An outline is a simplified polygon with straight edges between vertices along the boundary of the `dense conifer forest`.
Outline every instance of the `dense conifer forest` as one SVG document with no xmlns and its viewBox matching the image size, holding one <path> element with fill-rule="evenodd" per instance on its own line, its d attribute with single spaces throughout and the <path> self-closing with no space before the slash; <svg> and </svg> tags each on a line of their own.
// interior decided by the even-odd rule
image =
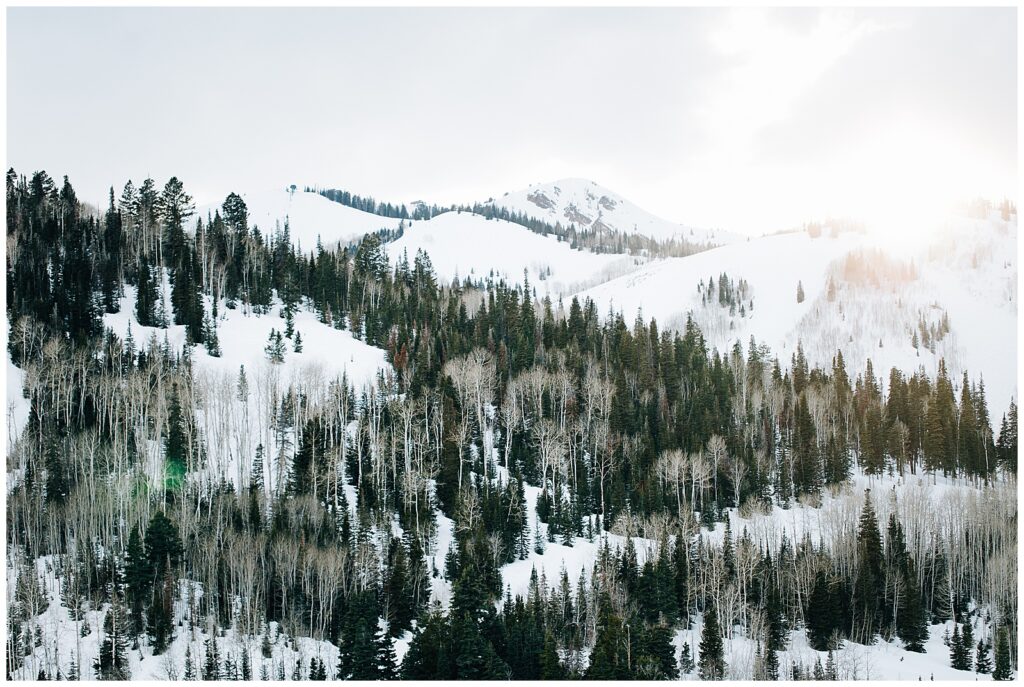
<svg viewBox="0 0 1024 687">
<path fill-rule="evenodd" d="M 783 361 L 754 339 L 724 351 L 710 350 L 695 323 L 668 331 L 653 320 L 599 312 L 592 301 L 555 301 L 501 281 L 440 283 L 425 252 L 388 261 L 381 235 L 369 234 L 353 245 L 296 252 L 286 225 L 274 233 L 251 225 L 243 198 L 232 193 L 212 216 L 199 217 L 181 180 L 128 182 L 98 210 L 80 202 L 68 178 L 7 173 L 7 312 L 9 360 L 23 371 L 28 420 L 7 456 L 8 677 L 128 680 L 131 654 L 162 655 L 178 636 L 203 637 L 201 647 L 168 664 L 167 676 L 182 679 L 659 679 L 732 677 L 722 642 L 740 635 L 757 643 L 750 679 L 842 679 L 836 652 L 845 645 L 888 641 L 921 652 L 931 626 L 953 620 L 949 661 L 954 668 L 1008 680 L 1017 663 L 1017 407 L 990 409 L 982 379 L 891 369 L 852 374 L 839 350 L 828 368 L 811 367 L 800 349 Z M 293 319 L 300 311 L 386 352 L 389 367 L 369 386 L 323 375 L 283 384 L 272 372 L 304 345 Z M 937 486 L 959 485 L 953 508 L 933 508 L 929 493 L 858 490 L 845 519 L 797 540 L 780 531 L 733 531 L 729 515 L 811 509 L 858 478 L 921 476 Z M 288 324 L 266 342 L 266 371 L 240 369 L 220 386 L 195 372 L 196 353 L 218 357 L 224 312 L 279 313 Z M 533 572 L 524 596 L 503 585 L 502 568 L 555 544 L 568 547 L 595 541 L 593 570 L 576 578 Z M 100 651 L 61 663 L 43 614 L 57 602 L 73 633 L 61 637 L 66 650 L 96 633 Z M 722 274 L 701 291 L 724 308 L 750 308 L 746 283 Z M 417 220 L 443 209 L 407 209 L 331 190 L 321 194 L 374 213 Z M 630 252 L 656 248 L 537 224 L 582 248 Z M 255 441 L 240 418 L 258 389 L 273 440 Z M 118 337 L 102 320 L 125 306 L 152 335 Z M 822 661 L 779 664 L 793 633 L 804 633 Z M 307 638 L 336 648 L 295 661 L 282 658 Z M 700 621 L 701 641 L 676 649 L 675 632 Z M 177 349 L 155 330 L 184 325 L 187 345 Z M 638 552 L 634 536 L 652 542 Z M 400 661 L 395 641 L 408 642 Z"/>
</svg>

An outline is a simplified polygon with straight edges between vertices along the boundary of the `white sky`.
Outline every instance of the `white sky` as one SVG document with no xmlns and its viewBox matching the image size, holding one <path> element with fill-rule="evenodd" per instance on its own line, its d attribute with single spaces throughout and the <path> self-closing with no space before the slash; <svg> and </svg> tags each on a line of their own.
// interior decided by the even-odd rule
<svg viewBox="0 0 1024 687">
<path fill-rule="evenodd" d="M 1015 197 L 1017 185 L 1017 9 L 722 10 L 712 9 L 190 9 L 8 9 L 8 164 L 24 174 L 42 168 L 56 177 L 67 173 L 82 198 L 105 203 L 106 188 L 151 175 L 159 184 L 176 174 L 199 202 L 218 202 L 228 192 L 308 184 L 342 188 L 395 203 L 419 199 L 442 203 L 480 200 L 535 183 L 566 177 L 591 178 L 666 219 L 758 234 L 828 215 L 894 214 L 956 196 Z"/>
</svg>

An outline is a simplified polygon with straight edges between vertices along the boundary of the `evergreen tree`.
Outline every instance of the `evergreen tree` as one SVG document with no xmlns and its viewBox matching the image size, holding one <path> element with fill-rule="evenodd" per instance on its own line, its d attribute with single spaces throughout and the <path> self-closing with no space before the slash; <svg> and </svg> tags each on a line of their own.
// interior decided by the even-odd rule
<svg viewBox="0 0 1024 687">
<path fill-rule="evenodd" d="M 970 648 L 966 646 L 963 640 L 959 624 L 954 623 L 954 629 L 950 645 L 950 651 L 951 667 L 957 670 L 971 670 L 970 652 Z"/>
<path fill-rule="evenodd" d="M 561 680 L 565 679 L 566 675 L 565 671 L 561 664 L 559 655 L 556 649 L 554 637 L 550 631 L 546 631 L 545 635 L 543 648 L 541 656 L 541 680 Z"/>
<path fill-rule="evenodd" d="M 700 645 L 698 662 L 699 674 L 702 680 L 724 680 L 726 675 L 726 665 L 724 657 L 724 646 L 716 612 L 713 605 L 708 607 L 705 613 Z"/>
<path fill-rule="evenodd" d="M 143 618 L 143 609 L 153 581 L 150 560 L 143 544 L 142 538 L 137 527 L 133 527 L 129 539 L 125 560 L 125 572 L 126 596 L 130 611 L 129 620 L 129 630 L 134 637 L 138 637 L 144 629 Z"/>
<path fill-rule="evenodd" d="M 191 645 L 187 645 L 184 661 L 184 675 L 183 679 L 186 681 L 195 681 L 197 678 L 196 670 L 191 650 Z"/>
<path fill-rule="evenodd" d="M 1010 649 L 1008 637 L 1008 633 L 1005 627 L 1000 627 L 996 634 L 995 657 L 995 665 L 992 675 L 993 680 L 1000 681 L 1007 681 L 1013 679 L 1013 675 L 1010 656 Z"/>
<path fill-rule="evenodd" d="M 672 643 L 672 633 L 666 625 L 659 624 L 648 627 L 642 635 L 642 640 L 639 650 L 641 664 L 647 662 L 649 666 L 646 672 L 652 679 L 667 680 L 677 680 L 679 676 L 679 670 L 675 655 L 675 649 Z"/>
<path fill-rule="evenodd" d="M 990 646 L 983 640 L 979 640 L 976 648 L 975 667 L 975 672 L 979 674 L 987 674 L 992 672 L 992 663 L 990 655 Z"/>
<path fill-rule="evenodd" d="M 859 522 L 857 550 L 858 554 L 858 564 L 853 593 L 853 637 L 862 643 L 871 644 L 880 627 L 880 622 L 883 605 L 882 596 L 884 589 L 883 558 L 881 536 L 870 496 L 870 490 L 865 490 L 865 502 Z"/>
<path fill-rule="evenodd" d="M 283 363 L 286 350 L 281 333 L 272 328 L 268 337 L 268 342 L 264 350 L 267 357 L 270 362 L 277 364 Z"/>
<path fill-rule="evenodd" d="M 215 634 L 205 641 L 205 659 L 203 667 L 202 676 L 203 680 L 210 681 L 215 681 L 221 679 L 221 665 L 220 656 Z"/>
<path fill-rule="evenodd" d="M 605 597 L 600 601 L 596 642 L 592 651 L 586 677 L 591 680 L 625 680 L 630 678 L 628 645 L 622 620 L 612 612 L 610 600 Z"/>
<path fill-rule="evenodd" d="M 135 316 L 141 326 L 158 326 L 159 324 L 156 318 L 156 305 L 159 300 L 158 285 L 158 276 L 153 274 L 147 259 L 143 255 L 139 265 L 137 279 L 136 302 Z"/>
<path fill-rule="evenodd" d="M 842 611 L 839 605 L 839 594 L 824 571 L 818 571 L 808 604 L 808 610 L 806 614 L 806 621 L 809 642 L 813 648 L 819 651 L 824 651 L 838 648 L 833 644 L 834 638 L 841 628 L 842 618 Z"/>
<path fill-rule="evenodd" d="M 128 650 L 128 625 L 123 606 L 116 598 L 104 617 L 104 636 L 100 645 L 99 654 L 94 663 L 97 679 L 122 681 L 127 680 L 131 677 L 127 654 Z"/>
<path fill-rule="evenodd" d="M 681 650 L 680 669 L 683 674 L 688 675 L 692 673 L 695 668 L 695 665 L 693 660 L 692 651 L 689 642 L 685 642 Z"/>
</svg>

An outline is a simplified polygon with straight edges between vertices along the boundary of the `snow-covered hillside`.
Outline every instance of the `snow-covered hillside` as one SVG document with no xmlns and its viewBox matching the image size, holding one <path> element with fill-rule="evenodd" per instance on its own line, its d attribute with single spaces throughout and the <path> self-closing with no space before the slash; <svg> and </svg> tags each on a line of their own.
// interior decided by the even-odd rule
<svg viewBox="0 0 1024 687">
<path fill-rule="evenodd" d="M 657 217 L 611 191 L 591 181 L 580 179 L 564 179 L 557 181 L 534 185 L 526 189 L 508 193 L 490 201 L 494 205 L 553 224 L 560 223 L 564 226 L 575 224 L 577 228 L 613 230 L 627 234 L 640 234 L 659 240 L 678 238 L 691 242 L 720 245 L 739 239 L 735 234 L 722 230 L 708 230 L 689 227 Z"/>
<path fill-rule="evenodd" d="M 543 236 L 520 225 L 502 220 L 489 220 L 480 215 L 467 212 L 447 212 L 426 221 L 410 222 L 402 237 L 386 245 L 387 254 L 392 261 L 406 254 L 411 262 L 419 250 L 424 250 L 430 257 L 435 270 L 442 282 L 455 278 L 479 280 L 491 277 L 515 283 L 522 281 L 524 269 L 539 293 L 564 294 L 601 282 L 635 269 L 646 261 L 641 258 L 617 254 L 598 254 L 573 249 L 553 236 Z"/>
<path fill-rule="evenodd" d="M 909 373 L 922 365 L 932 375 L 943 357 L 955 383 L 966 369 L 974 379 L 983 375 L 992 412 L 998 417 L 1017 396 L 1016 381 L 1016 225 L 994 217 L 989 220 L 951 219 L 930 234 L 930 240 L 911 246 L 893 246 L 884 236 L 845 232 L 833 237 L 827 230 L 815 239 L 804 231 L 753 238 L 686 257 L 654 261 L 635 272 L 581 292 L 578 296 L 594 298 L 600 311 L 621 310 L 630 322 L 638 310 L 667 327 L 681 327 L 690 313 L 712 347 L 724 352 L 738 341 L 745 351 L 751 336 L 770 347 L 785 365 L 801 343 L 810 363 L 829 366 L 836 350 L 842 350 L 849 370 L 861 371 L 870 356 L 877 376 L 885 376 L 893 365 Z M 705 303 L 700 288 L 724 274 L 733 282 L 746 281 L 747 300 L 733 308 L 722 306 L 716 297 Z M 934 352 L 914 337 L 922 320 L 934 326 L 946 318 L 951 331 L 933 344 Z M 886 273 L 887 269 L 904 269 L 914 276 L 902 280 Z M 798 286 L 805 295 L 798 303 Z"/>
<path fill-rule="evenodd" d="M 213 400 L 204 407 L 196 408 L 210 452 L 205 474 L 243 486 L 248 478 L 248 460 L 258 444 L 263 444 L 271 455 L 278 448 L 273 426 L 275 400 L 290 388 L 314 398 L 324 394 L 330 381 L 344 378 L 358 390 L 372 384 L 379 373 L 391 370 L 384 351 L 355 338 L 350 331 L 334 328 L 319 321 L 314 313 L 300 308 L 294 315 L 294 330 L 301 339 L 301 351 L 295 351 L 295 339 L 284 339 L 284 358 L 282 363 L 271 363 L 265 350 L 272 331 L 285 332 L 287 323 L 278 304 L 267 314 L 246 313 L 239 309 L 224 309 L 223 304 L 216 326 L 222 355 L 214 357 L 202 346 L 193 347 L 191 351 L 197 395 Z M 173 352 L 181 351 L 186 339 L 185 325 L 172 325 L 165 329 L 141 326 L 134 315 L 135 289 L 127 285 L 119 313 L 104 315 L 104 325 L 124 340 L 130 332 L 137 346 L 146 345 L 155 334 L 158 345 L 166 341 Z M 149 445 L 149 474 L 154 479 L 162 473 L 161 448 L 157 441 Z M 238 389 L 240 370 L 244 366 L 249 389 L 245 403 L 239 399 Z M 274 489 L 284 477 L 284 472 L 266 475 L 268 489 Z M 212 303 L 207 299 L 206 307 L 212 311 Z M 169 282 L 165 281 L 165 290 L 169 291 Z M 236 440 L 243 436 L 242 445 Z"/>
<path fill-rule="evenodd" d="M 266 237 L 282 229 L 287 219 L 291 240 L 305 252 L 315 250 L 318 239 L 327 247 L 358 238 L 365 234 L 383 229 L 396 229 L 401 221 L 361 211 L 332 201 L 318 194 L 297 189 L 293 191 L 283 187 L 279 189 L 240 193 L 247 206 L 250 226 L 257 226 Z M 220 208 L 222 201 L 197 208 L 197 215 L 205 220 Z"/>
<path fill-rule="evenodd" d="M 749 534 L 756 542 L 770 542 L 776 549 L 783 536 L 791 543 L 805 539 L 835 541 L 854 535 L 866 488 L 871 490 L 873 505 L 883 523 L 894 511 L 909 525 L 908 541 L 920 542 L 955 531 L 965 517 L 995 508 L 1016 508 L 1002 491 L 1015 489 L 1015 483 L 1000 483 L 982 490 L 971 482 L 924 476 L 894 477 L 857 475 L 847 485 L 824 496 L 821 505 L 795 504 L 791 509 L 728 511 L 733 539 Z M 834 653 L 839 680 L 957 680 L 990 678 L 951 668 L 945 638 L 955 625 L 949 621 L 929 626 L 923 653 L 904 650 L 899 639 L 878 639 L 870 646 L 847 641 Z M 589 580 L 601 548 L 621 549 L 630 536 L 640 565 L 658 553 L 658 538 L 639 529 L 653 524 L 635 522 L 591 539 L 579 538 L 570 546 L 548 541 L 541 553 L 532 550 L 526 558 L 501 567 L 503 586 L 514 596 L 526 596 L 534 571 L 545 588 L 556 586 L 564 570 L 574 594 L 580 575 Z M 76 622 L 62 603 L 61 582 L 51 556 L 34 561 L 49 606 L 37 621 L 52 641 L 36 647 L 13 677 L 28 680 L 43 666 L 59 665 L 65 676 L 76 656 L 80 666 L 89 666 L 98 653 L 106 609 L 86 611 Z M 308 667 L 311 659 L 326 661 L 328 676 L 333 676 L 339 651 L 331 642 L 289 635 L 274 621 L 264 632 L 270 640 L 270 657 L 261 657 L 262 634 L 240 634 L 236 628 L 228 628 L 216 639 L 222 656 L 240 666 L 243 651 L 251 656 L 253 679 L 272 679 L 281 672 L 290 676 L 297 665 Z M 208 633 L 199 627 L 188 631 L 178 631 L 165 655 L 155 656 L 147 645 L 128 654 L 132 677 L 136 680 L 181 679 L 188 650 L 194 665 L 201 662 Z M 752 678 L 758 642 L 738 625 L 726 627 L 724 641 L 728 680 Z M 790 676 L 794 666 L 813 667 L 816 661 L 826 664 L 827 653 L 811 648 L 804 627 L 788 631 L 787 648 L 778 654 L 781 675 Z M 673 640 L 677 662 L 686 643 L 696 663 L 704 618 L 697 613 L 688 628 L 676 629 Z M 440 571 L 452 536 L 452 521 L 437 511 L 439 530 L 432 564 Z M 451 582 L 433 577 L 434 598 L 444 609 L 451 603 Z M 972 619 L 975 637 L 990 636 L 996 617 L 981 613 Z M 720 546 L 725 533 L 724 523 L 717 523 L 713 529 L 693 532 L 694 536 Z M 526 493 L 530 522 L 535 518 L 539 489 L 528 485 Z M 407 651 L 412 633 L 406 632 L 394 642 L 399 663 Z M 192 610 L 184 601 L 175 604 L 174 615 L 184 625 Z M 203 593 L 200 586 L 181 582 L 181 595 L 186 598 Z M 16 567 L 8 570 L 8 595 L 12 596 L 17 580 Z M 936 522 L 942 532 L 921 531 Z M 698 679 L 696 672 L 680 676 L 689 682 Z M 508 479 L 507 472 L 499 468 L 498 480 Z M 1008 569 L 993 574 L 1016 574 Z M 540 523 L 542 536 L 548 525 Z"/>
</svg>

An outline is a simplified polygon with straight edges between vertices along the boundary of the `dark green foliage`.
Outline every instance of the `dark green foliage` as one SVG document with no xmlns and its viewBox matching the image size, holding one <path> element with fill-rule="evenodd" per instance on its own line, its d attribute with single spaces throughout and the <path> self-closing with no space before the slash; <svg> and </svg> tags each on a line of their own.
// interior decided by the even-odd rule
<svg viewBox="0 0 1024 687">
<path fill-rule="evenodd" d="M 159 282 L 158 274 L 154 274 L 147 259 L 142 257 L 138 268 L 137 279 L 135 316 L 141 326 L 159 326 L 156 314 L 156 309 L 159 298 L 158 288 Z"/>
<path fill-rule="evenodd" d="M 706 610 L 704 616 L 704 625 L 702 630 L 698 664 L 699 674 L 702 680 L 724 680 L 726 676 L 726 665 L 724 655 L 724 647 L 717 614 L 713 606 L 709 606 Z"/>
<path fill-rule="evenodd" d="M 205 657 L 202 672 L 202 679 L 208 681 L 213 681 L 221 679 L 221 662 L 219 650 L 217 644 L 216 635 L 205 640 Z"/>
<path fill-rule="evenodd" d="M 104 636 L 100 645 L 99 654 L 94 663 L 96 678 L 100 680 L 127 680 L 131 677 L 127 654 L 129 641 L 127 618 L 123 607 L 116 599 L 105 615 L 103 628 Z"/>
<path fill-rule="evenodd" d="M 1000 627 L 996 633 L 995 658 L 995 665 L 992 675 L 993 680 L 1000 681 L 1005 681 L 1013 679 L 1013 675 L 1010 656 L 1010 649 L 1008 633 L 1005 627 Z"/>
<path fill-rule="evenodd" d="M 609 601 L 603 598 L 599 612 L 596 643 L 591 653 L 589 666 L 585 678 L 592 680 L 626 680 L 631 678 L 626 630 L 621 618 L 613 613 Z"/>
<path fill-rule="evenodd" d="M 689 642 L 685 642 L 681 650 L 680 669 L 683 674 L 687 675 L 691 674 L 696 667 L 693 660 L 692 651 Z"/>
<path fill-rule="evenodd" d="M 951 667 L 958 670 L 971 670 L 971 665 L 970 646 L 966 644 L 962 636 L 960 625 L 955 623 L 954 629 L 950 643 L 950 655 Z"/>
<path fill-rule="evenodd" d="M 835 644 L 834 638 L 843 633 L 843 612 L 841 606 L 841 598 L 837 585 L 825 571 L 818 571 L 808 604 L 808 609 L 806 614 L 808 638 L 812 647 L 820 651 L 824 651 L 838 648 Z"/>
<path fill-rule="evenodd" d="M 675 648 L 672 643 L 672 632 L 666 625 L 652 625 L 644 632 L 639 646 L 640 654 L 637 660 L 638 669 L 645 678 L 663 680 L 677 680 L 679 676 L 679 670 L 675 655 Z"/>
<path fill-rule="evenodd" d="M 175 567 L 180 559 L 183 549 L 176 527 L 162 511 L 157 511 L 153 515 L 147 528 L 145 539 L 145 547 L 154 579 L 160 578 L 166 571 Z"/>
<path fill-rule="evenodd" d="M 858 567 L 853 589 L 853 625 L 851 629 L 851 635 L 855 640 L 865 644 L 871 644 L 880 629 L 884 607 L 883 595 L 884 587 L 883 556 L 881 536 L 870 496 L 870 490 L 865 490 L 865 503 L 861 514 L 858 531 Z"/>
<path fill-rule="evenodd" d="M 541 668 L 540 679 L 547 680 L 563 680 L 566 676 L 566 672 L 562 666 L 557 652 L 554 638 L 550 631 L 545 633 L 543 650 L 541 656 Z"/>
<path fill-rule="evenodd" d="M 975 660 L 975 672 L 979 674 L 986 674 L 991 673 L 993 669 L 991 655 L 991 646 L 983 640 L 979 640 L 976 647 Z"/>
</svg>

